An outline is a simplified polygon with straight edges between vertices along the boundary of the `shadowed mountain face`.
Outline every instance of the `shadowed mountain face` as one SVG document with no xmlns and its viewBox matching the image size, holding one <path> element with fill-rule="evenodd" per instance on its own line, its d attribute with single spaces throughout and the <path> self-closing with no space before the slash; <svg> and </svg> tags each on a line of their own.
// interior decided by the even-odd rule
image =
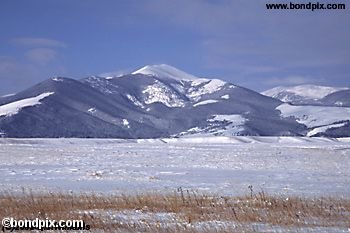
<svg viewBox="0 0 350 233">
<path fill-rule="evenodd" d="M 214 135 L 258 135 L 271 136 L 292 135 L 327 136 L 327 131 L 331 130 L 333 136 L 350 136 L 344 128 L 349 127 L 349 113 L 347 108 L 335 108 L 329 107 L 327 111 L 340 111 L 341 115 L 326 122 L 315 118 L 310 110 L 313 106 L 304 106 L 300 109 L 282 102 L 281 100 L 262 95 L 251 90 L 217 79 L 206 79 L 193 76 L 168 65 L 155 65 L 144 67 L 130 74 L 119 77 L 100 77 L 94 76 L 85 78 L 78 81 L 67 78 L 55 78 L 47 80 L 12 96 L 0 97 L 0 135 L 8 137 L 101 137 L 124 138 L 148 138 L 199 135 L 205 136 Z M 304 120 L 306 116 L 310 121 Z"/>
<path fill-rule="evenodd" d="M 322 103 L 326 105 L 340 106 L 345 107 L 350 107 L 350 89 L 346 89 L 348 90 L 343 90 L 332 93 L 328 95 L 321 100 Z"/>
</svg>

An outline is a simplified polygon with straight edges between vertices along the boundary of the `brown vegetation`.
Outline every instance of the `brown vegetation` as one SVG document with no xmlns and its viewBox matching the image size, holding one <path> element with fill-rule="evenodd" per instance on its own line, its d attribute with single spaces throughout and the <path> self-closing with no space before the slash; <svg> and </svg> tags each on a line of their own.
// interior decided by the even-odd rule
<svg viewBox="0 0 350 233">
<path fill-rule="evenodd" d="M 262 192 L 255 195 L 251 195 L 239 197 L 213 196 L 186 190 L 180 189 L 170 194 L 147 194 L 130 196 L 124 195 L 71 194 L 61 193 L 51 193 L 36 195 L 30 192 L 24 192 L 18 196 L 11 193 L 1 193 L 0 198 L 0 218 L 9 217 L 20 219 L 48 218 L 57 220 L 64 219 L 82 219 L 91 226 L 91 230 L 111 232 L 218 232 L 257 232 L 264 229 L 285 229 L 298 231 L 298 229 L 309 229 L 315 227 L 335 227 L 343 230 L 350 228 L 350 199 L 340 198 L 323 198 L 273 197 Z"/>
</svg>

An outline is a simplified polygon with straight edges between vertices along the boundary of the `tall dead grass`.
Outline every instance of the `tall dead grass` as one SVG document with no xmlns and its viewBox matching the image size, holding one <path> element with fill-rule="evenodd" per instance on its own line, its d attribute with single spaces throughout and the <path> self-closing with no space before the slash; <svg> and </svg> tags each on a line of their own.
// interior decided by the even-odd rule
<svg viewBox="0 0 350 233">
<path fill-rule="evenodd" d="M 257 194 L 238 197 L 222 196 L 213 196 L 179 188 L 176 192 L 167 194 L 117 195 L 50 193 L 35 195 L 31 192 L 24 191 L 21 195 L 15 195 L 10 192 L 0 194 L 0 218 L 9 217 L 20 219 L 48 218 L 57 220 L 64 219 L 81 219 L 91 226 L 92 231 L 121 232 L 254 232 L 269 228 L 294 229 L 320 227 L 335 227 L 341 229 L 350 228 L 350 199 L 325 197 L 319 198 L 281 197 L 268 195 L 263 192 Z"/>
</svg>

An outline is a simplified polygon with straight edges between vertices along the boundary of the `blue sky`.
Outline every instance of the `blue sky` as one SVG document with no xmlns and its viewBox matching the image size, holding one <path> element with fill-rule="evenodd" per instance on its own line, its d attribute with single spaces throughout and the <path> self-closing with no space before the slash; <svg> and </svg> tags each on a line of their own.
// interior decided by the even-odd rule
<svg viewBox="0 0 350 233">
<path fill-rule="evenodd" d="M 337 86 L 349 86 L 350 56 L 350 17 L 349 10 L 299 11 L 268 11 L 265 7 L 266 1 L 226 0 L 211 1 L 199 0 L 124 0 L 50 0 L 32 0 L 28 1 L 14 0 L 1 0 L 0 5 L 0 94 L 17 92 L 29 86 L 53 76 L 61 76 L 80 78 L 90 75 L 112 72 L 117 74 L 131 71 L 148 64 L 166 63 L 198 76 L 220 78 L 259 91 L 280 85 L 317 84 Z M 301 0 L 297 2 L 309 2 Z"/>
</svg>

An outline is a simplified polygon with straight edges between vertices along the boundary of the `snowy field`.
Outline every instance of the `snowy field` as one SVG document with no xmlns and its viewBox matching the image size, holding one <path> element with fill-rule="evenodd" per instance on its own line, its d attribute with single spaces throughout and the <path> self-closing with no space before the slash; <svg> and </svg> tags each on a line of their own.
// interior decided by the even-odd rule
<svg viewBox="0 0 350 233">
<path fill-rule="evenodd" d="M 90 139 L 0 139 L 0 190 L 20 190 L 24 188 L 39 192 L 46 190 L 55 191 L 88 191 L 107 193 L 139 193 L 159 191 L 166 192 L 172 192 L 178 188 L 189 189 L 223 195 L 239 195 L 249 193 L 248 186 L 252 185 L 255 192 L 263 191 L 275 195 L 328 196 L 350 197 L 350 139 L 345 139 L 299 138 L 285 137 L 281 138 L 273 137 L 219 137 L 215 138 L 194 138 L 172 139 L 138 140 Z"/>
</svg>

